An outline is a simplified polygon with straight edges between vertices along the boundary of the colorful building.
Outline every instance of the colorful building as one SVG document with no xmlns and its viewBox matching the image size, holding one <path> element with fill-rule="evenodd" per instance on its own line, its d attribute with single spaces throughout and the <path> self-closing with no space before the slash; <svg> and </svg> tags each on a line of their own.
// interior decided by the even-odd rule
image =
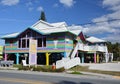
<svg viewBox="0 0 120 84">
<path fill-rule="evenodd" d="M 0 60 L 4 59 L 3 58 L 3 46 L 0 46 Z"/>
<path fill-rule="evenodd" d="M 24 59 L 29 64 L 39 64 L 48 65 L 54 63 L 58 60 L 62 60 L 62 58 L 71 58 L 79 57 L 81 63 L 88 62 L 93 62 L 95 63 L 100 62 L 100 58 L 103 57 L 105 57 L 104 53 L 107 53 L 107 47 L 104 40 L 98 39 L 94 37 L 90 37 L 86 39 L 81 31 L 82 30 L 78 30 L 70 29 L 65 22 L 51 23 L 45 22 L 40 20 L 31 26 L 27 28 L 21 32 L 16 33 L 3 36 L 2 39 L 6 40 L 5 41 L 5 49 L 4 54 L 5 52 L 4 60 L 14 60 L 15 65 L 16 64 L 20 64 Z"/>
</svg>

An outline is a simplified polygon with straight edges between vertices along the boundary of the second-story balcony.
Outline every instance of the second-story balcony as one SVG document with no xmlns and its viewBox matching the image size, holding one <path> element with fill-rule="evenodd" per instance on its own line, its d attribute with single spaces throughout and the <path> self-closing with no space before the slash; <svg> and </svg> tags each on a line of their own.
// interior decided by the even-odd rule
<svg viewBox="0 0 120 84">
<path fill-rule="evenodd" d="M 101 45 L 103 46 L 99 45 L 87 45 L 80 43 L 79 42 L 78 50 L 85 51 L 94 51 L 92 52 L 96 51 L 103 52 L 108 52 L 107 47 L 108 46 L 105 46 Z"/>
</svg>

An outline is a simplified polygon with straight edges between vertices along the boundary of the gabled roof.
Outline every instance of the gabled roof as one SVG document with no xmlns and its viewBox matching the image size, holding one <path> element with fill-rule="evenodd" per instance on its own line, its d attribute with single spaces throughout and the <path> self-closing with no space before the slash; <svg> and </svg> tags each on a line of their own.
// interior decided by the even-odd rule
<svg viewBox="0 0 120 84">
<path fill-rule="evenodd" d="M 33 30 L 34 29 L 38 31 L 43 33 L 44 34 L 48 34 L 62 32 L 67 32 L 68 30 L 66 26 L 66 23 L 65 22 L 51 23 L 45 22 L 41 20 L 35 23 L 35 24 L 31 26 Z"/>
<path fill-rule="evenodd" d="M 86 41 L 84 34 L 81 32 L 78 36 L 80 37 L 81 41 Z"/>
<path fill-rule="evenodd" d="M 55 23 L 50 24 L 56 27 L 66 27 L 68 25 L 64 22 L 59 22 Z"/>
<path fill-rule="evenodd" d="M 69 32 L 75 35 L 78 35 L 80 31 L 79 29 L 79 31 L 77 30 L 78 31 L 73 30 L 69 30 L 66 23 L 64 22 L 50 23 L 40 20 L 38 21 L 30 27 L 27 27 L 43 35 L 54 33 L 67 32 Z M 19 33 L 15 33 L 3 36 L 2 38 L 4 39 L 7 38 L 15 38 L 23 32 L 25 31 L 25 30 Z"/>
<path fill-rule="evenodd" d="M 92 43 L 105 42 L 107 41 L 94 37 L 90 37 L 86 39 L 88 41 Z"/>
<path fill-rule="evenodd" d="M 40 20 L 36 22 L 36 23 L 31 26 L 31 28 L 40 29 L 45 29 L 49 27 L 54 27 L 54 26 L 47 22 Z"/>
<path fill-rule="evenodd" d="M 81 32 L 83 31 L 80 30 L 70 30 L 68 31 L 78 36 L 80 33 Z"/>
<path fill-rule="evenodd" d="M 21 33 L 19 32 L 15 33 L 14 33 L 2 36 L 1 38 L 15 38 Z"/>
</svg>

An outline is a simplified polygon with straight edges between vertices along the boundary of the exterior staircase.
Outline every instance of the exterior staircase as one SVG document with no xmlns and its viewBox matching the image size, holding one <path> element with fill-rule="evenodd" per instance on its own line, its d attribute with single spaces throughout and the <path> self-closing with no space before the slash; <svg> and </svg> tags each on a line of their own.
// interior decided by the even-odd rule
<svg viewBox="0 0 120 84">
<path fill-rule="evenodd" d="M 56 63 L 56 68 L 60 68 L 65 67 L 63 68 L 68 69 L 80 64 L 80 58 L 79 57 L 75 57 L 76 54 L 78 50 L 78 45 L 79 47 L 78 43 L 72 51 L 70 58 L 69 57 L 67 58 L 63 58 L 62 60 L 58 60 Z"/>
</svg>

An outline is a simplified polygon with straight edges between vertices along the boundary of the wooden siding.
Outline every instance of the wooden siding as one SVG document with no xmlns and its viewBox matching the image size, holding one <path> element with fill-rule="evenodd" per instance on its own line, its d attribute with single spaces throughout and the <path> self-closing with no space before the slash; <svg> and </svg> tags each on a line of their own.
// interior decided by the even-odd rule
<svg viewBox="0 0 120 84">
<path fill-rule="evenodd" d="M 46 36 L 46 47 L 41 47 L 37 48 L 37 52 L 39 53 L 40 52 L 63 52 L 71 50 L 73 47 L 73 43 L 71 39 L 70 41 L 66 43 L 65 41 L 65 37 L 70 38 L 70 36 L 65 36 L 69 34 L 63 33 L 58 33 L 56 34 L 51 34 Z M 12 39 L 6 39 L 7 43 L 5 43 L 5 52 L 8 53 L 28 53 L 29 52 L 29 48 L 18 48 L 18 43 L 17 39 L 15 40 L 14 41 L 12 45 L 10 44 L 10 40 L 14 40 Z M 57 48 L 55 48 L 54 41 L 55 40 L 59 41 L 57 43 Z"/>
</svg>

